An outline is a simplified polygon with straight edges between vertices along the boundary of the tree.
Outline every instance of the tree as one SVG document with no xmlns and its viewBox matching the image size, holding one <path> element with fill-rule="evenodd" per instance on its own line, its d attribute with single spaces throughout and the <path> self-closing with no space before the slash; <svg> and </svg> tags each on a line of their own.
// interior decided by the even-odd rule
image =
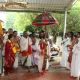
<svg viewBox="0 0 80 80">
<path fill-rule="evenodd" d="M 8 28 L 13 28 L 14 18 L 15 14 L 14 16 L 15 13 L 11 12 L 6 12 L 6 21 L 5 26 L 8 30 Z"/>
<path fill-rule="evenodd" d="M 79 11 L 74 11 L 76 12 L 72 11 L 71 12 L 68 16 L 67 27 L 67 31 L 79 32 L 80 30 L 80 15 Z"/>
<path fill-rule="evenodd" d="M 68 15 L 67 27 L 67 31 L 79 32 L 80 30 L 80 4 L 79 6 L 80 2 L 79 0 L 78 0 L 76 4 L 74 5 L 70 11 L 70 13 Z"/>
<path fill-rule="evenodd" d="M 24 31 L 25 30 L 25 26 L 28 25 L 32 24 L 31 23 L 31 22 L 28 18 L 29 15 L 24 13 L 17 13 L 15 14 L 16 16 L 14 22 L 14 28 L 20 31 Z"/>
</svg>

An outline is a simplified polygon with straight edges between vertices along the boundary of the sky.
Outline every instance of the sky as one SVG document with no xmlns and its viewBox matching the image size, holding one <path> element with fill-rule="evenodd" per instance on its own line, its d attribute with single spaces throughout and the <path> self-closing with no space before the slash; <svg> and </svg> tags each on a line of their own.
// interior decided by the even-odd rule
<svg viewBox="0 0 80 80">
<path fill-rule="evenodd" d="M 0 10 L 0 19 L 5 22 L 6 16 L 5 17 L 5 12 L 1 12 Z"/>
<path fill-rule="evenodd" d="M 5 24 L 6 20 L 6 16 L 5 12 L 1 12 L 0 10 L 0 20 L 2 20 Z M 3 27 L 6 27 L 4 25 L 3 23 Z"/>
</svg>

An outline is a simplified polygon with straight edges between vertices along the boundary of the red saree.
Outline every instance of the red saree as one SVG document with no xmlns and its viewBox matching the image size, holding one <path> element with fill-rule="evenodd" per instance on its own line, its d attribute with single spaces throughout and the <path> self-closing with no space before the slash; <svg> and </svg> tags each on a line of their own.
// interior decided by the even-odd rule
<svg viewBox="0 0 80 80">
<path fill-rule="evenodd" d="M 8 40 L 5 45 L 5 66 L 4 67 L 6 72 L 10 72 L 13 68 L 13 66 L 15 59 L 15 54 L 13 50 L 12 42 Z"/>
<path fill-rule="evenodd" d="M 40 41 L 39 45 L 40 45 L 41 54 L 43 57 L 43 65 L 42 70 L 45 71 L 46 67 L 46 62 L 47 64 L 46 60 L 47 62 L 47 54 L 46 53 L 47 45 L 45 41 Z"/>
<path fill-rule="evenodd" d="M 40 43 L 41 55 L 43 55 L 44 57 L 46 49 L 46 45 L 45 42 L 40 42 Z"/>
<path fill-rule="evenodd" d="M 71 65 L 72 57 L 72 49 L 73 49 L 71 45 L 67 46 L 69 47 L 69 54 L 68 61 Z"/>
<path fill-rule="evenodd" d="M 69 51 L 68 61 L 70 64 L 71 66 L 72 57 L 72 53 L 73 55 L 72 50 L 75 44 L 76 39 L 75 37 L 72 41 L 71 45 L 68 45 Z"/>
</svg>

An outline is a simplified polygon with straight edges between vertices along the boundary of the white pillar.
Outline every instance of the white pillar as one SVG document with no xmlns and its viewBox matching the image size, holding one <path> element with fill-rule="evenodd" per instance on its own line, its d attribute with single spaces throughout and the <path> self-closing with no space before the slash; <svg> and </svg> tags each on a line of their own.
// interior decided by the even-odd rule
<svg viewBox="0 0 80 80">
<path fill-rule="evenodd" d="M 67 9 L 65 12 L 65 17 L 64 26 L 64 30 L 63 39 L 64 37 L 66 32 L 67 22 Z"/>
</svg>

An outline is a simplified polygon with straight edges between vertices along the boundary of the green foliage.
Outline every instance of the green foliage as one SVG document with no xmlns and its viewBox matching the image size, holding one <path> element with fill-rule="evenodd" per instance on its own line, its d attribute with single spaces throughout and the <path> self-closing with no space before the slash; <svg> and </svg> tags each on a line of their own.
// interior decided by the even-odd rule
<svg viewBox="0 0 80 80">
<path fill-rule="evenodd" d="M 41 31 L 43 28 L 43 26 L 37 26 L 39 27 L 33 26 L 35 27 L 35 31 Z"/>
<path fill-rule="evenodd" d="M 16 30 L 20 31 L 24 31 L 25 30 L 25 26 L 31 25 L 32 24 L 32 20 L 36 17 L 37 14 L 38 16 L 38 13 L 29 13 L 23 12 L 25 13 L 21 12 L 23 13 L 19 12 L 7 12 L 6 19 L 6 28 L 10 28 L 11 27 Z"/>
<path fill-rule="evenodd" d="M 13 28 L 14 16 L 16 15 L 12 15 L 15 13 L 9 12 L 11 13 L 6 12 L 6 21 L 5 26 L 8 30 L 8 28 Z"/>
<path fill-rule="evenodd" d="M 68 17 L 67 20 L 68 18 L 67 23 L 67 31 L 80 32 L 80 1 L 78 0 L 76 4 L 74 5 L 70 11 L 69 15 L 68 13 Z"/>
<path fill-rule="evenodd" d="M 16 16 L 14 22 L 14 28 L 18 30 L 24 31 L 25 30 L 25 26 L 28 25 L 32 24 L 31 23 L 30 19 L 28 18 L 31 16 L 26 13 L 16 13 L 15 16 Z"/>
<path fill-rule="evenodd" d="M 80 30 L 80 15 L 79 11 L 74 11 L 76 12 L 72 11 L 71 12 L 68 16 L 67 27 L 67 31 L 79 32 Z"/>
<path fill-rule="evenodd" d="M 31 25 L 29 25 L 25 27 L 25 31 L 35 32 L 40 31 L 42 30 L 42 26 L 38 26 L 38 27 Z"/>
<path fill-rule="evenodd" d="M 62 34 L 61 33 L 63 32 L 64 28 L 64 14 L 57 13 L 53 13 L 52 16 L 56 18 L 59 23 L 59 25 L 52 26 L 54 27 L 50 29 L 52 30 L 51 31 L 54 37 L 55 39 L 57 35 L 58 36 L 60 33 L 62 37 Z"/>
<path fill-rule="evenodd" d="M 29 25 L 25 27 L 25 31 L 34 32 L 35 32 L 35 30 L 34 26 L 30 25 Z"/>
</svg>

